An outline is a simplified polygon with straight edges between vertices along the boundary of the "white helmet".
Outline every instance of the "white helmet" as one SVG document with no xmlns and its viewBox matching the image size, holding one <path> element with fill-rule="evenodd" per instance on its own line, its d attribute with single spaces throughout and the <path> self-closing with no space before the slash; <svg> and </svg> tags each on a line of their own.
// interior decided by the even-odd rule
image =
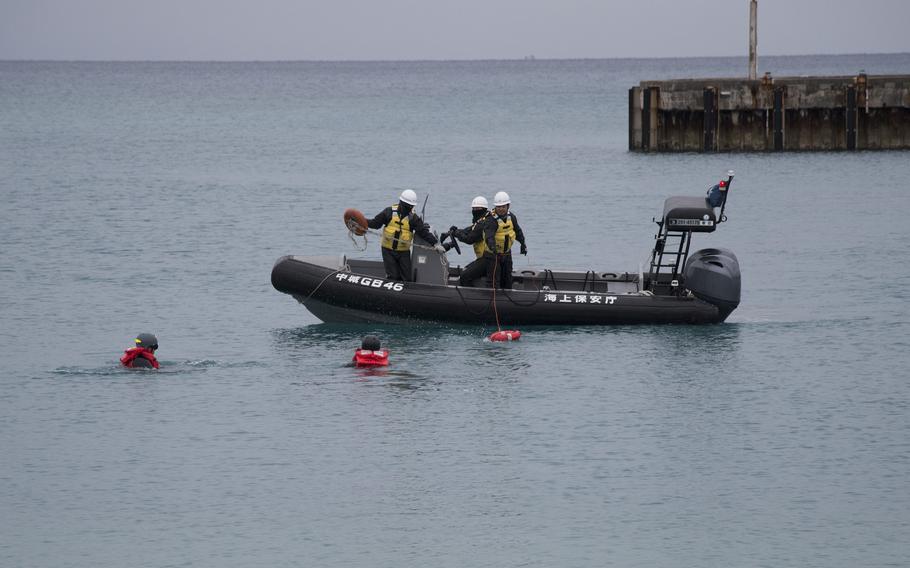
<svg viewBox="0 0 910 568">
<path fill-rule="evenodd" d="M 489 206 L 486 198 L 482 196 L 478 196 L 473 199 L 471 206 L 473 208 L 481 208 L 488 209 Z"/>
<path fill-rule="evenodd" d="M 509 195 L 503 191 L 499 191 L 494 197 L 494 206 L 501 206 L 508 205 L 511 203 Z"/>
<path fill-rule="evenodd" d="M 410 205 L 415 206 L 417 205 L 417 197 L 416 192 L 411 189 L 405 189 L 400 195 L 399 199 L 403 202 Z"/>
</svg>

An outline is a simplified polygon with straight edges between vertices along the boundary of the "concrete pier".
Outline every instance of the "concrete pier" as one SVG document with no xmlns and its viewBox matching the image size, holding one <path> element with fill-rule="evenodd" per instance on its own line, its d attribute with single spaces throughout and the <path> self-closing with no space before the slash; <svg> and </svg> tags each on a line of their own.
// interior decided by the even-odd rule
<svg viewBox="0 0 910 568">
<path fill-rule="evenodd" d="M 772 78 L 768 73 L 758 80 L 736 79 L 694 79 L 663 81 L 644 81 L 629 91 L 629 151 L 656 152 L 698 152 L 910 149 L 910 75 L 880 76 L 861 74 L 854 76 Z"/>
</svg>

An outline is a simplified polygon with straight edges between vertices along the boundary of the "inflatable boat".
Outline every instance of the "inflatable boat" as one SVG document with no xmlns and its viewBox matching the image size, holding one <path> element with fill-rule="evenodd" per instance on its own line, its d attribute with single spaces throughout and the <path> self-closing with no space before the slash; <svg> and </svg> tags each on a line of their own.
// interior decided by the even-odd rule
<svg viewBox="0 0 910 568">
<path fill-rule="evenodd" d="M 595 325 L 672 323 L 681 324 L 706 324 L 723 322 L 740 302 L 741 278 L 737 258 L 729 249 L 707 248 L 689 253 L 693 234 L 713 232 L 727 218 L 723 214 L 733 175 L 730 171 L 726 180 L 710 189 L 708 197 L 677 196 L 666 198 L 661 217 L 653 219 L 658 226 L 648 268 L 632 272 L 589 270 L 522 269 L 513 271 L 512 289 L 490 289 L 483 278 L 473 287 L 458 286 L 461 267 L 451 267 L 445 255 L 428 246 L 418 246 L 413 249 L 414 280 L 408 283 L 388 280 L 381 260 L 354 259 L 344 256 L 284 256 L 272 267 L 271 282 L 278 291 L 291 295 L 319 319 L 328 323 L 403 323 L 417 321 L 496 325 L 497 320 L 512 325 Z"/>
</svg>

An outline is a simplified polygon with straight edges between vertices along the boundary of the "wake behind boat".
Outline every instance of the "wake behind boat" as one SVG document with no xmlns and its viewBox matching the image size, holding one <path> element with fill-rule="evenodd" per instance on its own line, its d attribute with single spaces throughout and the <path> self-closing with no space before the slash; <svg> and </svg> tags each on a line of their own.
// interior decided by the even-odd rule
<svg viewBox="0 0 910 568">
<path fill-rule="evenodd" d="M 578 271 L 543 269 L 514 270 L 511 289 L 493 289 L 482 279 L 474 283 L 479 287 L 458 286 L 461 268 L 450 267 L 446 255 L 429 246 L 417 246 L 413 252 L 413 282 L 389 281 L 382 261 L 348 258 L 344 255 L 328 256 L 283 256 L 274 266 L 270 277 L 275 288 L 294 297 L 319 319 L 328 323 L 402 323 L 414 320 L 493 325 L 497 320 L 514 325 L 595 325 L 677 323 L 702 324 L 723 322 L 740 302 L 740 272 L 737 259 L 729 249 L 709 248 L 689 253 L 693 233 L 712 233 L 726 218 L 723 213 L 733 173 L 729 172 L 727 180 L 713 187 L 707 198 L 682 196 L 666 198 L 660 220 L 655 220 L 659 228 L 647 272 Z"/>
</svg>

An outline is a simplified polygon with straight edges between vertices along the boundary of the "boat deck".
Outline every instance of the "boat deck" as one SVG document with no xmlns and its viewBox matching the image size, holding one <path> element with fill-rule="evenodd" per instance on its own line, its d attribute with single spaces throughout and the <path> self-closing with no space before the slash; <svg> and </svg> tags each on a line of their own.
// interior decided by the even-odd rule
<svg viewBox="0 0 910 568">
<path fill-rule="evenodd" d="M 530 268 L 513 271 L 513 284 L 512 289 L 533 291 L 542 290 L 609 292 L 615 294 L 636 294 L 640 292 L 640 275 L 626 272 L 570 271 Z M 385 271 L 381 261 L 361 259 L 345 259 L 351 272 L 380 278 L 385 276 Z M 448 267 L 447 284 L 457 287 L 461 273 L 461 267 Z M 485 278 L 478 278 L 472 287 L 481 288 L 487 287 Z M 420 268 L 418 268 L 416 282 L 422 282 Z"/>
</svg>

